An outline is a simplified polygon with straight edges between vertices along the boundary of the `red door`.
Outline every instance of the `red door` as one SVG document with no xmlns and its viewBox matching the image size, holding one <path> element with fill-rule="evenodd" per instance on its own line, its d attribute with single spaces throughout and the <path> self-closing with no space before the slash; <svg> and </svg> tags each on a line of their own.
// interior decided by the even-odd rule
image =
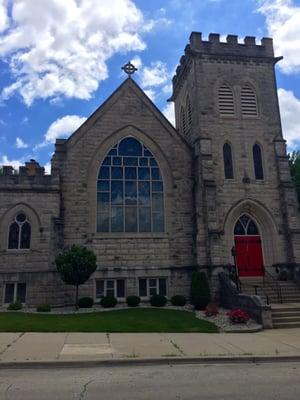
<svg viewBox="0 0 300 400">
<path fill-rule="evenodd" d="M 262 248 L 260 236 L 252 236 L 243 235 L 239 236 L 235 236 L 236 261 L 240 277 L 245 277 L 264 276 Z"/>
</svg>

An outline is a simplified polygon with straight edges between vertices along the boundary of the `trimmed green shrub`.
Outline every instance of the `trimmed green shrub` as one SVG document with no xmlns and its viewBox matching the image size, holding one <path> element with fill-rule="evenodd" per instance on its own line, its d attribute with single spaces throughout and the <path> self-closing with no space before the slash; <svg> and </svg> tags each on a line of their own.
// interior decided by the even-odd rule
<svg viewBox="0 0 300 400">
<path fill-rule="evenodd" d="M 101 306 L 105 308 L 115 307 L 117 303 L 117 299 L 115 297 L 111 296 L 106 296 L 102 298 L 100 302 Z"/>
<path fill-rule="evenodd" d="M 130 307 L 137 307 L 140 303 L 141 301 L 140 297 L 136 296 L 132 295 L 134 296 L 128 296 L 126 299 L 127 305 Z"/>
<path fill-rule="evenodd" d="M 50 312 L 51 310 L 51 306 L 47 303 L 41 303 L 43 304 L 39 304 L 36 309 L 37 312 Z"/>
<path fill-rule="evenodd" d="M 176 295 L 172 297 L 171 300 L 172 305 L 177 306 L 185 306 L 185 305 L 187 301 L 185 297 L 185 296 L 180 295 Z"/>
<path fill-rule="evenodd" d="M 13 311 L 21 310 L 22 308 L 22 303 L 18 302 L 20 301 L 15 301 L 17 302 L 10 303 L 8 307 L 8 310 L 15 310 Z"/>
<path fill-rule="evenodd" d="M 92 298 L 88 297 L 83 297 L 78 300 L 78 304 L 79 308 L 91 308 L 93 306 L 94 302 L 94 300 Z"/>
<path fill-rule="evenodd" d="M 194 306 L 196 310 L 204 310 L 209 303 L 211 299 L 210 290 L 207 277 L 205 272 L 201 271 L 201 272 L 196 271 L 192 273 L 191 292 L 191 302 Z"/>
<path fill-rule="evenodd" d="M 165 296 L 161 295 L 152 295 L 150 299 L 150 304 L 155 307 L 161 307 L 165 306 L 167 302 L 167 298 Z"/>
</svg>

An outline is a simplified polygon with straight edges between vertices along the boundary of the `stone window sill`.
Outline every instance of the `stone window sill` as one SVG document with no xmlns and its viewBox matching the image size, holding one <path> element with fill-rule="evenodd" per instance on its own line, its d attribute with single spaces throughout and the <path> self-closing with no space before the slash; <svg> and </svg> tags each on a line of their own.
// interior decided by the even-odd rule
<svg viewBox="0 0 300 400">
<path fill-rule="evenodd" d="M 93 239 L 116 239 L 129 239 L 127 238 L 134 239 L 164 239 L 168 238 L 168 234 L 166 233 L 132 233 L 128 232 L 120 233 L 113 233 L 109 232 L 105 233 L 100 233 L 98 232 L 93 234 Z"/>
</svg>

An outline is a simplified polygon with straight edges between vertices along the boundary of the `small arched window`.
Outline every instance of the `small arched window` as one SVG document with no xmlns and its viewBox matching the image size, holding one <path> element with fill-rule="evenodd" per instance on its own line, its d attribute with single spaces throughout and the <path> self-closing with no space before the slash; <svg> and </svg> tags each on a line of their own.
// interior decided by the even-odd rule
<svg viewBox="0 0 300 400">
<path fill-rule="evenodd" d="M 221 116 L 234 116 L 235 114 L 234 97 L 232 89 L 228 86 L 228 85 L 224 84 L 223 85 L 219 87 L 218 96 L 219 112 Z"/>
<path fill-rule="evenodd" d="M 180 117 L 181 129 L 183 134 L 186 134 L 186 117 L 184 108 L 182 105 L 180 113 Z"/>
<path fill-rule="evenodd" d="M 158 164 L 154 156 L 144 144 L 132 137 L 126 137 L 117 143 L 108 153 L 104 159 L 99 171 L 97 185 L 97 232 L 164 232 L 164 196 L 163 181 Z"/>
<path fill-rule="evenodd" d="M 263 166 L 262 157 L 262 151 L 260 146 L 256 143 L 253 147 L 253 159 L 254 165 L 255 179 L 258 180 L 263 180 L 264 178 Z"/>
<path fill-rule="evenodd" d="M 225 143 L 223 147 L 223 153 L 224 169 L 225 179 L 232 179 L 234 178 L 233 169 L 233 163 L 231 146 L 229 143 Z"/>
<path fill-rule="evenodd" d="M 192 123 L 192 112 L 191 103 L 188 95 L 186 104 L 187 116 L 187 124 L 188 128 L 190 128 Z"/>
<path fill-rule="evenodd" d="M 237 236 L 244 235 L 259 235 L 259 232 L 256 224 L 248 215 L 244 214 L 239 218 L 239 219 L 236 224 L 234 230 L 234 235 L 239 235 Z"/>
<path fill-rule="evenodd" d="M 256 95 L 253 89 L 248 85 L 245 85 L 241 90 L 241 107 L 242 115 L 245 117 L 255 117 L 258 115 L 257 104 L 257 100 Z"/>
<path fill-rule="evenodd" d="M 30 249 L 31 235 L 31 226 L 26 215 L 22 213 L 17 214 L 14 219 L 10 225 L 9 230 L 8 249 Z"/>
</svg>

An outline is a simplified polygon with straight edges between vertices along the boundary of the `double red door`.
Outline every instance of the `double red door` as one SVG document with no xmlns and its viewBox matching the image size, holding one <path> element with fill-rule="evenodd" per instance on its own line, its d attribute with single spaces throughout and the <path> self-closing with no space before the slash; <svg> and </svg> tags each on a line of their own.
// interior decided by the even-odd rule
<svg viewBox="0 0 300 400">
<path fill-rule="evenodd" d="M 250 236 L 245 235 L 241 236 L 235 236 L 236 263 L 238 268 L 239 276 L 244 277 L 264 276 L 263 260 L 262 247 L 261 243 L 261 239 L 259 235 L 255 236 Z"/>
</svg>

